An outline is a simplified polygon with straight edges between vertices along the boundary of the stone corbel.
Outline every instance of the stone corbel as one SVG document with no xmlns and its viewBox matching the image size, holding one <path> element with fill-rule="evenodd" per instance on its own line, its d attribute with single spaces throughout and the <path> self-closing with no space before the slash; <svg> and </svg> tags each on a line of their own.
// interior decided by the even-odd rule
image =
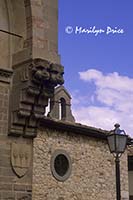
<svg viewBox="0 0 133 200">
<path fill-rule="evenodd" d="M 15 66 L 14 65 L 13 82 L 10 101 L 10 118 L 9 131 L 9 135 L 17 136 L 30 137 L 35 137 L 37 133 L 37 129 L 39 122 L 44 116 L 45 112 L 45 108 L 47 107 L 49 98 L 51 98 L 54 94 L 54 90 L 55 86 L 64 84 L 63 73 L 64 75 L 64 69 L 61 65 L 57 64 L 51 63 L 49 61 L 37 58 L 32 60 L 28 60 L 28 61 Z"/>
</svg>

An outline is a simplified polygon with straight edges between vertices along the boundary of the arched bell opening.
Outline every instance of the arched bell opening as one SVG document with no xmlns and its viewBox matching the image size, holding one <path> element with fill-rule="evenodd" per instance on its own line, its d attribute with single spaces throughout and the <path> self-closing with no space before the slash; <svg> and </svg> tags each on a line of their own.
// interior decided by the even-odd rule
<svg viewBox="0 0 133 200">
<path fill-rule="evenodd" d="M 59 105 L 59 119 L 61 120 L 65 120 L 66 116 L 66 100 L 64 98 L 60 98 Z"/>
</svg>

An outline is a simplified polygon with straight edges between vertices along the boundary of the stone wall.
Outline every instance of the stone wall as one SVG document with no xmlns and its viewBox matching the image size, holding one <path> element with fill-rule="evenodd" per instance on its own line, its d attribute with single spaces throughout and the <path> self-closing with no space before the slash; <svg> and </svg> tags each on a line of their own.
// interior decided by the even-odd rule
<svg viewBox="0 0 133 200">
<path fill-rule="evenodd" d="M 23 37 L 19 42 L 15 37 L 15 41 L 13 39 L 13 45 L 16 40 L 15 50 L 13 53 L 13 60 L 12 58 L 13 65 L 15 65 L 31 58 L 33 59 L 35 58 L 39 58 L 47 60 L 51 62 L 58 63 L 59 65 L 60 61 L 60 57 L 58 54 L 58 0 L 24 0 L 23 1 L 19 0 L 20 2 L 18 3 L 17 4 L 18 0 L 14 0 L 12 4 L 13 5 L 13 11 L 9 11 L 12 12 L 14 11 L 13 15 L 17 17 L 14 20 L 16 19 L 15 24 L 13 28 L 13 30 L 23 36 Z M 16 48 L 21 44 L 22 48 Z M 20 22 L 20 17 L 21 19 L 21 25 L 23 26 L 19 26 Z M 14 9 L 15 6 L 16 9 Z M 19 12 L 19 17 L 18 15 Z"/>
<path fill-rule="evenodd" d="M 128 149 L 128 154 L 130 161 L 128 162 L 132 162 L 128 165 L 130 165 L 129 168 L 128 174 L 129 180 L 129 193 L 131 200 L 133 199 L 133 146 L 129 146 Z"/>
<path fill-rule="evenodd" d="M 54 0 L 54 2 L 51 0 L 17 0 L 11 1 L 13 0 L 4 1 L 6 0 L 1 0 L 0 9 L 0 47 L 1 51 L 0 60 L 1 60 L 0 67 L 5 68 L 13 68 L 11 66 L 19 63 L 31 58 L 40 58 L 48 60 L 60 64 L 60 57 L 58 54 L 58 0 Z"/>
<path fill-rule="evenodd" d="M 0 32 L 0 47 L 2 50 L 0 54 L 0 62 L 1 66 L 6 68 L 9 67 L 10 63 L 10 50 L 9 35 L 4 33 L 5 32 Z M 5 30 L 7 30 L 8 32 L 9 28 L 8 17 L 8 13 L 6 8 L 6 4 L 4 0 L 1 0 L 0 5 L 1 3 L 0 8 L 0 19 L 3 19 L 1 20 L 0 21 L 0 29 Z"/>
<path fill-rule="evenodd" d="M 38 136 L 34 139 L 33 148 L 33 196 L 33 200 L 53 200 L 51 199 L 58 200 L 114 200 L 116 199 L 115 190 L 115 173 L 114 158 L 109 152 L 106 140 L 102 140 L 93 138 L 86 136 L 70 133 L 52 130 L 44 128 L 38 132 Z M 50 165 L 52 156 L 56 149 L 63 149 L 68 153 L 71 158 L 72 164 L 72 171 L 70 177 L 66 181 L 62 182 L 59 181 L 54 178 L 51 172 L 51 167 Z M 127 157 L 126 152 L 121 159 L 121 178 L 122 200 L 128 200 L 128 182 L 127 161 Z"/>
<path fill-rule="evenodd" d="M 52 62 L 60 64 L 60 59 L 58 55 L 58 42 L 57 38 L 58 28 L 57 26 L 58 22 L 58 1 L 56 0 L 13 0 L 0 0 L 0 48 L 1 52 L 0 59 L 0 200 L 19 200 L 26 199 L 30 200 L 32 195 L 32 138 L 27 138 L 19 135 L 18 137 L 15 135 L 9 136 L 11 129 L 11 119 L 14 115 L 15 109 L 11 113 L 12 108 L 11 101 L 11 96 L 13 96 L 12 101 L 15 103 L 19 96 L 19 92 L 13 93 L 13 85 L 17 85 L 17 82 L 14 83 L 15 70 L 22 67 L 23 68 L 25 62 L 32 62 L 32 60 L 37 58 L 47 60 L 51 64 Z M 29 68 L 29 64 L 22 72 L 23 78 L 21 80 L 21 75 L 18 76 L 19 83 L 24 82 L 23 77 L 28 82 L 26 72 Z M 25 129 L 26 124 L 24 124 L 23 129 Z M 18 107 L 20 102 L 18 101 Z M 13 67 L 17 65 L 17 67 Z"/>
<path fill-rule="evenodd" d="M 22 198 L 27 197 L 31 200 L 31 191 L 32 167 L 31 162 L 32 164 L 32 154 L 29 156 L 31 156 L 31 160 L 30 167 L 28 168 L 24 177 L 20 178 L 14 173 L 12 164 L 11 163 L 11 156 L 12 158 L 11 152 L 12 148 L 12 144 L 15 143 L 19 145 L 24 144 L 28 144 L 31 148 L 32 146 L 32 141 L 26 139 L 9 137 L 8 134 L 8 114 L 9 96 L 10 86 L 8 83 L 2 82 L 0 80 L 0 200 L 12 199 L 13 200 L 17 199 L 17 200 Z"/>
<path fill-rule="evenodd" d="M 33 28 L 32 37 L 32 52 L 33 58 L 39 57 L 40 58 L 44 59 L 49 60 L 52 62 L 54 62 L 59 63 L 60 61 L 58 54 L 58 28 L 57 30 L 58 24 L 58 0 L 35 0 L 31 0 L 32 18 L 32 24 Z"/>
<path fill-rule="evenodd" d="M 129 189 L 130 197 L 131 195 L 133 199 L 133 171 L 129 171 Z"/>
</svg>

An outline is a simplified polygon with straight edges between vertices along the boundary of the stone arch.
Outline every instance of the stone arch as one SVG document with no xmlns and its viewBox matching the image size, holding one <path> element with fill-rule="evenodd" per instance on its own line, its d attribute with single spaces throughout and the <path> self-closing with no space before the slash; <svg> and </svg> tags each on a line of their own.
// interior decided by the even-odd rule
<svg viewBox="0 0 133 200">
<path fill-rule="evenodd" d="M 28 42 L 31 40 L 32 36 L 32 24 L 31 7 L 30 0 L 5 0 L 1 0 L 0 10 L 1 16 L 0 30 L 4 30 L 5 32 L 0 31 L 1 38 L 0 43 L 0 48 L 2 52 L 2 55 L 0 56 L 1 64 L 2 68 L 10 68 L 12 67 L 13 59 L 13 55 L 21 51 L 25 48 L 28 48 L 32 42 Z M 14 35 L 8 34 L 8 32 L 14 33 L 21 36 L 22 37 L 18 37 Z"/>
<path fill-rule="evenodd" d="M 11 1 L 11 0 L 6 4 L 8 5 L 9 21 L 10 27 L 9 31 L 11 32 L 19 35 L 23 37 L 21 38 L 13 36 L 9 36 L 11 37 L 12 47 L 12 53 L 15 53 L 22 50 L 25 38 L 26 40 L 26 18 L 24 2 L 23 0 L 17 0 Z"/>
<path fill-rule="evenodd" d="M 2 68 L 8 68 L 10 64 L 11 55 L 10 36 L 6 33 L 1 31 L 4 30 L 9 31 L 10 28 L 8 27 L 10 26 L 9 19 L 7 3 L 7 1 L 3 0 L 1 0 L 0 11 L 0 31 L 1 29 L 0 34 L 0 48 L 1 52 L 0 57 L 0 64 Z"/>
</svg>

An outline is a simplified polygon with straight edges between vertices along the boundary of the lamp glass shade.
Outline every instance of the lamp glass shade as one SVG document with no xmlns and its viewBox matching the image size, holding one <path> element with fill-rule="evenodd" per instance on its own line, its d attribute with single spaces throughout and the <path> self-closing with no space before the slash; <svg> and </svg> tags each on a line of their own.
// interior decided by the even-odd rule
<svg viewBox="0 0 133 200">
<path fill-rule="evenodd" d="M 107 137 L 108 141 L 109 148 L 111 153 L 116 153 L 116 154 L 120 153 L 124 153 L 126 147 L 127 141 L 127 135 L 116 134 L 114 133 L 112 134 Z"/>
</svg>

